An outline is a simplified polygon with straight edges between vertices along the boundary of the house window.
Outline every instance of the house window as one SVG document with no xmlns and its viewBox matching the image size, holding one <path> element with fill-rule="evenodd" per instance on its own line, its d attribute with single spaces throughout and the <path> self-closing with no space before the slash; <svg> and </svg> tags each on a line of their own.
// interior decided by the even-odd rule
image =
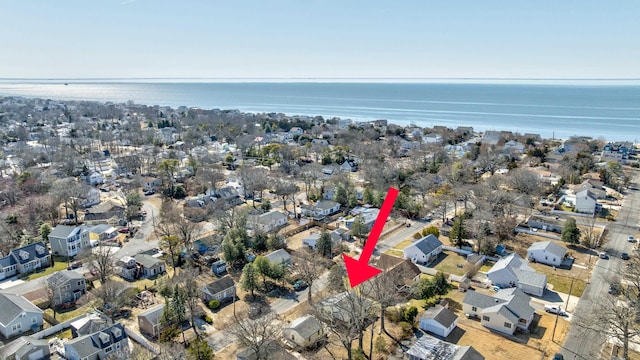
<svg viewBox="0 0 640 360">
<path fill-rule="evenodd" d="M 506 322 L 505 321 L 504 326 L 505 328 L 509 328 L 509 330 L 512 326 L 510 323 Z"/>
<path fill-rule="evenodd" d="M 37 320 L 37 318 L 36 317 L 32 317 L 31 322 L 33 323 L 31 324 L 36 324 Z"/>
<path fill-rule="evenodd" d="M 490 321 L 490 317 L 487 316 L 483 316 L 482 319 L 484 321 Z"/>
<path fill-rule="evenodd" d="M 472 311 L 477 312 L 477 307 L 473 306 L 472 309 Z"/>
<path fill-rule="evenodd" d="M 519 319 L 519 323 L 526 324 L 527 322 L 527 320 L 525 319 Z"/>
<path fill-rule="evenodd" d="M 21 323 L 17 323 L 12 325 L 12 330 L 15 331 L 21 329 Z"/>
<path fill-rule="evenodd" d="M 82 286 L 83 282 L 84 281 L 78 281 L 77 284 L 77 286 Z"/>
<path fill-rule="evenodd" d="M 113 352 L 113 346 L 107 346 L 109 347 L 105 348 L 105 353 L 107 353 L 107 354 L 111 352 L 112 350 Z"/>
</svg>

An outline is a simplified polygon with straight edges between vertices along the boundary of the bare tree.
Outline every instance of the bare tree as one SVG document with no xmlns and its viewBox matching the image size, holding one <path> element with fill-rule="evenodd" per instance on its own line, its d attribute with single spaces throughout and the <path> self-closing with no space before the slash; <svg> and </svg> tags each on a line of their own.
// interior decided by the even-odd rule
<svg viewBox="0 0 640 360">
<path fill-rule="evenodd" d="M 186 270 L 181 272 L 180 280 L 179 281 L 184 291 L 185 304 L 188 311 L 189 317 L 194 333 L 198 334 L 196 323 L 195 319 L 203 313 L 201 306 L 200 295 L 200 289 L 197 282 L 199 271 L 195 268 L 191 267 Z"/>
<path fill-rule="evenodd" d="M 390 336 L 385 327 L 385 312 L 388 307 L 396 304 L 404 297 L 397 289 L 397 284 L 405 282 L 404 280 L 399 278 L 395 273 L 391 273 L 388 271 L 384 271 L 379 275 L 366 282 L 363 286 L 368 287 L 373 299 L 377 301 L 379 305 L 381 325 L 380 331 Z"/>
<path fill-rule="evenodd" d="M 101 286 L 93 291 L 92 293 L 96 300 L 97 300 L 96 307 L 101 310 L 109 313 L 113 316 L 121 312 L 122 308 L 130 304 L 134 300 L 126 293 L 129 287 L 126 283 L 118 281 L 110 280 L 104 283 L 101 283 Z"/>
<path fill-rule="evenodd" d="M 241 345 L 250 349 L 254 352 L 256 360 L 265 360 L 269 358 L 268 347 L 271 342 L 280 339 L 281 326 L 275 315 L 271 313 L 253 320 L 249 319 L 237 320 L 236 324 L 230 327 L 230 333 L 235 336 Z"/>
<path fill-rule="evenodd" d="M 54 320 L 57 316 L 56 305 L 56 299 L 61 297 L 61 288 L 55 283 L 43 277 L 40 281 L 41 286 L 46 292 L 46 299 L 49 305 L 53 312 Z"/>
<path fill-rule="evenodd" d="M 612 295 L 607 295 L 593 300 L 598 301 L 589 312 L 576 314 L 573 323 L 584 331 L 591 332 L 596 332 L 608 338 L 616 339 L 622 344 L 623 354 L 622 359 L 629 359 L 629 348 L 630 344 L 640 344 L 638 337 L 640 334 L 640 328 L 637 317 L 638 309 L 637 304 Z"/>
<path fill-rule="evenodd" d="M 307 302 L 312 306 L 312 288 L 313 282 L 321 276 L 325 269 L 320 262 L 316 254 L 313 253 L 307 249 L 302 249 L 295 252 L 292 260 L 293 264 L 293 271 L 299 275 L 302 280 L 308 284 Z"/>
<path fill-rule="evenodd" d="M 109 277 L 115 273 L 115 253 L 113 247 L 101 245 L 93 248 L 89 247 L 82 250 L 82 255 L 86 256 L 90 265 L 96 269 L 98 278 L 100 279 L 101 284 L 106 283 Z"/>
<path fill-rule="evenodd" d="M 348 359 L 352 359 L 352 344 L 354 340 L 358 339 L 358 345 L 361 350 L 363 347 L 363 334 L 365 329 L 374 321 L 375 317 L 376 308 L 372 302 L 367 297 L 369 294 L 365 287 L 359 287 L 357 291 L 352 289 L 338 294 L 315 305 L 315 314 L 317 318 L 327 325 L 330 331 L 334 333 L 346 350 Z"/>
</svg>

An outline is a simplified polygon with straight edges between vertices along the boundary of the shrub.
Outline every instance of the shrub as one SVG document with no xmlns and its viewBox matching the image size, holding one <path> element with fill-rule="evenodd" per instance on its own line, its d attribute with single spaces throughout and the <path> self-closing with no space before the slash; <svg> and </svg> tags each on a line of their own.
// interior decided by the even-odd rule
<svg viewBox="0 0 640 360">
<path fill-rule="evenodd" d="M 205 314 L 202 316 L 203 322 L 204 320 L 207 324 L 211 325 L 213 324 L 213 320 L 209 315 Z"/>
<path fill-rule="evenodd" d="M 405 339 L 413 335 L 413 326 L 409 323 L 403 321 L 399 323 L 399 325 L 402 330 L 403 331 L 401 335 L 402 339 Z"/>
<path fill-rule="evenodd" d="M 422 236 L 420 232 L 418 232 L 414 234 L 413 237 L 413 238 L 417 240 L 418 239 L 422 238 Z"/>
<path fill-rule="evenodd" d="M 412 306 L 405 309 L 404 314 L 404 320 L 409 323 L 412 324 L 413 324 L 414 321 L 416 316 L 417 316 L 418 312 L 417 308 L 414 306 Z"/>
<path fill-rule="evenodd" d="M 435 298 L 429 298 L 431 299 L 427 299 L 425 305 L 423 307 L 424 309 L 428 309 L 435 306 L 436 305 L 438 300 Z"/>
<path fill-rule="evenodd" d="M 180 329 L 179 329 L 175 326 L 170 326 L 160 332 L 159 339 L 160 342 L 164 343 L 168 342 L 173 341 L 174 338 L 180 334 Z"/>
<path fill-rule="evenodd" d="M 397 323 L 404 320 L 404 308 L 394 307 L 392 308 L 388 308 L 386 311 L 386 319 L 390 320 L 392 322 Z"/>
<path fill-rule="evenodd" d="M 366 360 L 367 358 L 364 353 L 362 349 L 358 348 L 352 348 L 352 359 L 355 360 Z"/>
<path fill-rule="evenodd" d="M 215 299 L 214 299 L 210 301 L 209 300 L 208 307 L 213 310 L 220 308 L 220 301 Z"/>
<path fill-rule="evenodd" d="M 440 233 L 438 227 L 434 226 L 430 226 L 428 227 L 422 231 L 422 235 L 425 236 L 432 234 L 436 237 L 439 237 Z"/>
</svg>

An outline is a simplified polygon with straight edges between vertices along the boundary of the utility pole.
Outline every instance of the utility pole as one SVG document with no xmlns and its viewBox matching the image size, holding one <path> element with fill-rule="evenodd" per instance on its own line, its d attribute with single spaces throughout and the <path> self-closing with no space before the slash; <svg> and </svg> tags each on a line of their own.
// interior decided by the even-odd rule
<svg viewBox="0 0 640 360">
<path fill-rule="evenodd" d="M 572 292 L 572 288 L 574 283 L 575 278 L 573 277 L 571 277 L 571 282 L 569 291 L 567 301 L 565 307 L 565 311 L 569 310 L 568 309 L 568 306 L 570 298 Z"/>
</svg>

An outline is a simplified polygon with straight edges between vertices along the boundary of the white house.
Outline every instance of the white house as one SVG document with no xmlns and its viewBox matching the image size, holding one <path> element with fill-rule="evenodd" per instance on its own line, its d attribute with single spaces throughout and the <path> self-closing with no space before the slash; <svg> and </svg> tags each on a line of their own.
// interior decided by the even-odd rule
<svg viewBox="0 0 640 360">
<path fill-rule="evenodd" d="M 491 269 L 487 272 L 487 276 L 495 286 L 503 288 L 517 287 L 526 293 L 536 296 L 542 296 L 543 292 L 546 287 L 547 279 L 546 275 L 537 273 L 534 269 L 529 266 L 526 260 L 521 258 L 518 254 L 513 253 L 497 261 Z"/>
<path fill-rule="evenodd" d="M 419 320 L 420 329 L 444 338 L 448 336 L 455 328 L 457 326 L 458 318 L 453 312 L 441 306 L 437 306 L 428 309 Z"/>
<path fill-rule="evenodd" d="M 315 217 L 319 218 L 331 215 L 339 211 L 340 207 L 340 204 L 336 202 L 328 200 L 321 200 L 315 205 L 301 205 L 301 212 L 303 215 Z"/>
<path fill-rule="evenodd" d="M 248 223 L 252 226 L 254 230 L 257 229 L 264 232 L 269 232 L 281 226 L 283 226 L 288 223 L 288 219 L 286 215 L 278 211 L 274 210 L 260 215 L 254 215 L 250 216 L 250 220 Z"/>
<path fill-rule="evenodd" d="M 566 254 L 567 249 L 551 241 L 545 241 L 543 242 L 538 242 L 534 243 L 528 248 L 527 253 L 527 258 L 532 261 L 549 265 L 559 267 Z"/>
<path fill-rule="evenodd" d="M 531 298 L 517 288 L 503 289 L 499 291 L 493 296 L 486 295 L 476 291 L 469 291 L 466 293 L 462 303 L 463 311 L 467 315 L 479 317 L 483 326 L 507 334 L 512 335 L 517 328 L 527 330 L 530 326 L 534 318 L 535 310 L 529 305 Z"/>
<path fill-rule="evenodd" d="M 40 330 L 43 324 L 43 311 L 21 295 L 14 294 L 0 293 L 0 319 L 0 333 L 7 339 L 31 330 Z"/>
<path fill-rule="evenodd" d="M 410 259 L 413 263 L 422 264 L 428 264 L 435 260 L 442 251 L 443 243 L 431 233 L 429 235 L 420 239 L 415 241 L 414 243 L 403 250 L 403 257 L 406 259 Z"/>
<path fill-rule="evenodd" d="M 517 141 L 513 140 L 510 140 L 505 143 L 503 148 L 503 152 L 507 154 L 520 154 L 524 153 L 525 149 L 525 145 L 522 144 Z"/>
<path fill-rule="evenodd" d="M 307 237 L 302 240 L 304 246 L 307 246 L 313 250 L 316 250 L 316 246 L 319 239 L 322 233 L 313 233 Z M 342 239 L 337 232 L 334 231 L 330 233 L 332 248 L 338 247 L 341 243 Z"/>
<path fill-rule="evenodd" d="M 100 173 L 94 172 L 93 172 L 87 176 L 86 175 L 86 179 L 87 183 L 93 186 L 100 184 L 102 184 L 104 181 L 103 177 Z"/>
<path fill-rule="evenodd" d="M 597 197 L 590 190 L 586 189 L 576 193 L 575 211 L 581 213 L 594 214 L 596 206 L 597 201 Z"/>
<path fill-rule="evenodd" d="M 314 345 L 326 335 L 324 328 L 320 322 L 312 315 L 307 315 L 300 317 L 290 323 L 287 327 L 282 330 L 282 337 L 288 345 L 294 348 L 307 348 Z"/>
</svg>

